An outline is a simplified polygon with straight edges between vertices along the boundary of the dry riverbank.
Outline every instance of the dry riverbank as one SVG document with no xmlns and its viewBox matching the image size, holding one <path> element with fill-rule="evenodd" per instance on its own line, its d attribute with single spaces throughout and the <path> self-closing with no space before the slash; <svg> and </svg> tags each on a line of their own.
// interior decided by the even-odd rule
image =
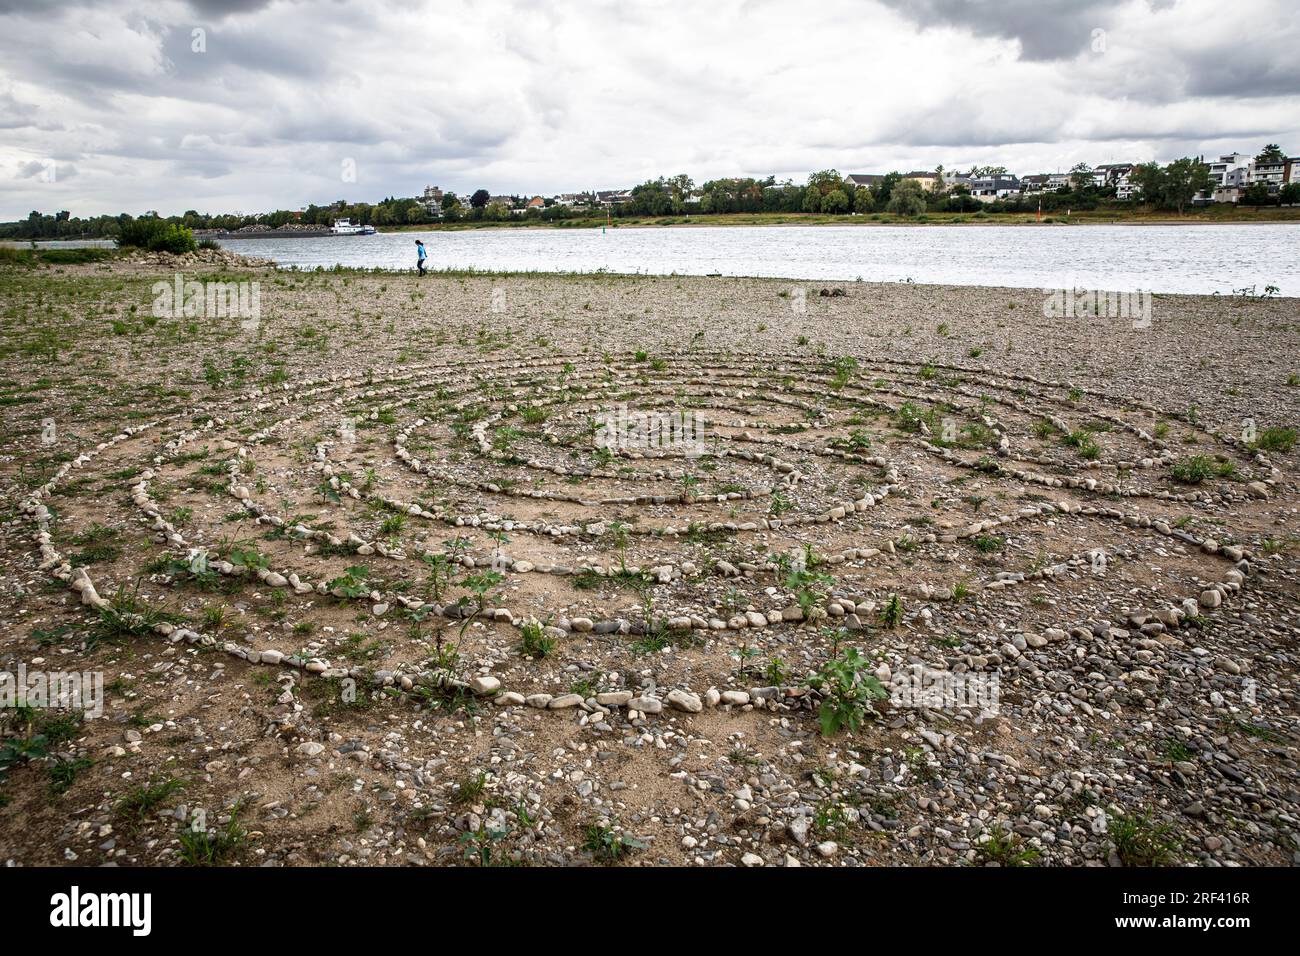
<svg viewBox="0 0 1300 956">
<path fill-rule="evenodd" d="M 0 267 L 4 525 L 0 546 L 0 669 L 102 671 L 104 716 L 81 723 L 39 711 L 6 717 L 4 740 L 48 743 L 10 764 L 0 788 L 0 861 L 180 865 L 206 853 L 225 863 L 985 864 L 1287 863 L 1296 853 L 1297 425 L 1300 421 L 1300 320 L 1295 299 L 1154 296 L 1150 321 L 1046 318 L 1039 290 L 681 277 L 307 273 L 233 267 L 229 257 Z M 178 269 L 194 282 L 258 282 L 258 315 L 168 314 L 157 302 Z M 624 414 L 695 416 L 698 444 L 594 443 L 593 425 Z M 194 808 L 206 810 L 212 830 L 186 837 Z"/>
</svg>

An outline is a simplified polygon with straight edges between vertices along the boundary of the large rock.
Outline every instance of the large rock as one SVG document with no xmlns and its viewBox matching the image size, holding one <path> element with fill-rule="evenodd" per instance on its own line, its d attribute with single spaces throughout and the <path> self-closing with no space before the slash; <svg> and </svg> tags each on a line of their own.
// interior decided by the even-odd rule
<svg viewBox="0 0 1300 956">
<path fill-rule="evenodd" d="M 499 679 L 490 675 L 481 675 L 474 678 L 469 682 L 469 686 L 472 691 L 479 695 L 488 695 L 493 694 L 499 691 L 502 685 Z"/>
<path fill-rule="evenodd" d="M 701 700 L 696 694 L 680 689 L 674 689 L 667 694 L 665 699 L 670 705 L 679 710 L 691 713 L 700 713 L 703 709 L 703 704 Z"/>
</svg>

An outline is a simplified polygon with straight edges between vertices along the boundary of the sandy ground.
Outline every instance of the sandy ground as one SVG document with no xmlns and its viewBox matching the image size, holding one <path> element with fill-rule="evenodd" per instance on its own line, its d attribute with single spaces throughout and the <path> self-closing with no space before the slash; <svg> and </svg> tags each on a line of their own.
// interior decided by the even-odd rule
<svg viewBox="0 0 1300 956">
<path fill-rule="evenodd" d="M 1296 859 L 1296 426 L 1300 420 L 1300 307 L 1295 299 L 1155 296 L 1149 319 L 1045 316 L 1042 290 L 691 278 L 290 273 L 229 267 L 218 259 L 0 268 L 3 385 L 0 670 L 101 672 L 105 708 L 94 720 L 50 709 L 8 709 L 0 727 L 0 860 L 21 864 L 180 864 L 1063 865 L 1288 863 Z M 178 272 L 191 280 L 258 282 L 257 319 L 166 312 L 155 301 Z M 618 412 L 686 415 L 701 428 L 699 445 L 597 444 L 593 427 Z M 862 699 L 879 690 L 859 726 L 822 734 L 823 686 L 837 672 Z M 951 692 L 918 702 L 903 678 L 920 674 Z M 69 586 L 83 568 L 106 606 L 96 612 Z"/>
</svg>

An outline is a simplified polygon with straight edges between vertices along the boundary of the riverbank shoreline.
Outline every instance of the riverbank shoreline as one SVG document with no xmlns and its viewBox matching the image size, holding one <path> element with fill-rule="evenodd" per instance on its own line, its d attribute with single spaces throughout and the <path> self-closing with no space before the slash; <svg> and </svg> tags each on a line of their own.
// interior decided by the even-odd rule
<svg viewBox="0 0 1300 956">
<path fill-rule="evenodd" d="M 999 225 L 1004 226 L 1045 226 L 1129 225 L 1140 226 L 1185 225 L 1250 225 L 1287 224 L 1300 222 L 1300 207 L 1288 208 L 1281 213 L 1271 212 L 1257 216 L 1246 214 L 1203 216 L 1137 216 L 1121 217 L 1083 214 L 1066 217 L 1058 214 L 1045 214 L 1040 221 L 1033 213 L 963 214 L 928 214 L 921 220 L 871 214 L 829 217 L 806 213 L 806 218 L 741 214 L 677 217 L 652 217 L 605 221 L 601 219 L 563 220 L 551 223 L 541 222 L 498 221 L 410 224 L 381 227 L 379 232 L 462 231 L 481 229 L 556 229 L 560 230 L 697 227 L 708 226 L 908 226 L 914 227 Z"/>
<path fill-rule="evenodd" d="M 723 226 L 993 226 L 1063 226 L 1118 225 L 1149 226 L 1256 225 L 1300 223 L 1300 207 L 1277 207 L 1246 210 L 1234 209 L 1210 213 L 1193 211 L 1183 216 L 1168 214 L 1114 216 L 1105 213 L 1045 214 L 1040 221 L 1033 213 L 928 213 L 918 220 L 873 213 L 836 216 L 817 214 L 750 214 L 746 213 L 690 216 L 641 217 L 605 220 L 597 217 L 543 222 L 512 220 L 388 225 L 377 227 L 377 233 L 456 232 L 482 230 L 580 230 Z M 269 230 L 254 233 L 198 231 L 195 238 L 223 241 L 251 239 L 322 238 L 333 236 L 327 227 L 311 230 Z M 110 241 L 97 236 L 36 239 L 36 243 Z M 16 238 L 0 238 L 0 247 L 26 248 L 32 240 Z"/>
</svg>

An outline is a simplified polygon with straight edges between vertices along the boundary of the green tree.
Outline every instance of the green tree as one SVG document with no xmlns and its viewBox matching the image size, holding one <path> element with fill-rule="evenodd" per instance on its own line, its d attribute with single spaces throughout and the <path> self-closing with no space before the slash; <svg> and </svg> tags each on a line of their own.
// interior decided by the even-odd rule
<svg viewBox="0 0 1300 956">
<path fill-rule="evenodd" d="M 674 199 L 671 189 L 666 180 L 662 178 L 644 183 L 633 188 L 631 192 L 633 212 L 640 215 L 661 216 L 674 212 Z"/>
<path fill-rule="evenodd" d="M 902 174 L 896 170 L 884 175 L 879 183 L 873 187 L 873 197 L 878 207 L 887 206 L 896 185 L 903 180 Z"/>
<path fill-rule="evenodd" d="M 1267 144 L 1259 155 L 1255 157 L 1255 163 L 1269 163 L 1280 162 L 1285 159 L 1285 153 L 1278 144 Z"/>
<path fill-rule="evenodd" d="M 1081 191 L 1092 184 L 1091 166 L 1085 162 L 1081 162 L 1072 167 L 1070 179 L 1073 186 L 1076 191 Z"/>
<path fill-rule="evenodd" d="M 836 169 L 828 169 L 810 174 L 803 198 L 803 210 L 809 212 L 834 211 L 827 208 L 827 198 L 833 191 L 840 191 L 844 197 L 847 210 L 847 195 L 844 191 L 844 179 Z M 838 204 L 839 200 L 834 201 Z"/>
<path fill-rule="evenodd" d="M 482 209 L 486 207 L 490 200 L 490 193 L 485 189 L 480 188 L 473 193 L 470 199 L 471 208 Z"/>
<path fill-rule="evenodd" d="M 1130 179 L 1137 187 L 1144 202 L 1153 205 L 1163 204 L 1166 182 L 1165 170 L 1158 163 L 1147 163 L 1136 166 L 1130 175 Z"/>
<path fill-rule="evenodd" d="M 666 179 L 666 185 L 672 197 L 672 211 L 677 214 L 682 212 L 694 188 L 694 183 L 689 175 L 682 173 Z"/>
<path fill-rule="evenodd" d="M 1273 198 L 1269 193 L 1267 186 L 1263 183 L 1253 183 L 1246 188 L 1241 199 L 1241 204 L 1256 207 L 1273 204 Z"/>
<path fill-rule="evenodd" d="M 853 207 L 855 212 L 860 213 L 868 213 L 874 210 L 875 204 L 869 189 L 864 186 L 860 186 L 854 192 Z"/>
<path fill-rule="evenodd" d="M 942 197 L 948 192 L 948 185 L 945 181 L 945 167 L 941 164 L 937 166 L 935 171 L 936 179 L 931 191 L 932 196 L 937 197 Z"/>
<path fill-rule="evenodd" d="M 926 203 L 923 186 L 915 180 L 903 180 L 893 187 L 887 206 L 888 211 L 897 215 L 911 217 L 920 215 L 926 211 Z"/>
<path fill-rule="evenodd" d="M 827 213 L 836 214 L 842 214 L 850 211 L 852 207 L 849 197 L 843 189 L 837 188 L 827 193 L 822 200 L 822 210 Z"/>
<path fill-rule="evenodd" d="M 1211 186 L 1211 179 L 1208 167 L 1197 159 L 1185 157 L 1168 164 L 1164 172 L 1164 205 L 1175 208 L 1181 216 L 1185 207 L 1198 193 L 1209 190 Z"/>
</svg>

